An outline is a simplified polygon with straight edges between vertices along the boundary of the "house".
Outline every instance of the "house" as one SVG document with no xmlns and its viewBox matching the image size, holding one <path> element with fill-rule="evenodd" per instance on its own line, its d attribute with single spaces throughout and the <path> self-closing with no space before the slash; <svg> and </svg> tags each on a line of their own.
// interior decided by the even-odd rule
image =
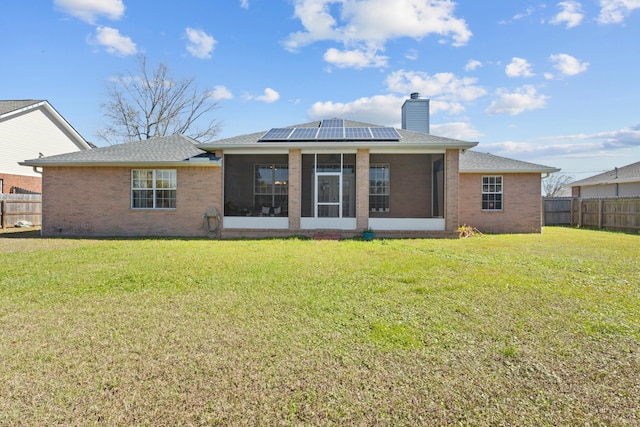
<svg viewBox="0 0 640 427">
<path fill-rule="evenodd" d="M 561 169 L 525 162 L 470 150 L 460 154 L 460 167 L 459 190 L 460 194 L 459 221 L 487 233 L 540 233 L 542 225 L 542 211 L 541 178 Z"/>
<path fill-rule="evenodd" d="M 41 177 L 40 173 L 33 169 L 20 166 L 18 163 L 27 158 L 40 157 L 90 149 L 90 144 L 45 100 L 0 100 L 0 194 L 25 192 L 30 193 L 40 193 L 42 188 Z"/>
<path fill-rule="evenodd" d="M 28 160 L 21 164 L 43 168 L 43 212 L 42 235 L 47 236 L 205 236 L 228 238 L 304 235 L 354 236 L 371 227 L 379 237 L 455 237 L 462 222 L 480 228 L 484 224 L 493 232 L 539 232 L 541 220 L 541 175 L 557 169 L 467 151 L 478 143 L 435 136 L 425 132 L 387 127 L 334 118 L 295 125 L 203 143 L 178 135 Z M 73 197 L 68 197 L 66 189 L 73 186 Z M 405 104 L 402 115 L 413 113 Z M 422 101 L 413 97 L 407 103 Z"/>
<path fill-rule="evenodd" d="M 631 164 L 571 183 L 572 197 L 591 198 L 623 197 L 636 196 L 640 196 L 640 162 Z"/>
</svg>

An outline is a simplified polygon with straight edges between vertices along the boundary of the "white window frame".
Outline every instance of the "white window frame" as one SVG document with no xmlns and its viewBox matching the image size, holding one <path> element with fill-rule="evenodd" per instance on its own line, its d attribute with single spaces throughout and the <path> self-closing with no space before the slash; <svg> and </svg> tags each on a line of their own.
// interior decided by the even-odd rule
<svg viewBox="0 0 640 427">
<path fill-rule="evenodd" d="M 140 210 L 147 210 L 151 209 L 160 210 L 175 210 L 177 203 L 177 169 L 131 169 L 131 186 L 130 203 L 131 209 Z M 136 191 L 152 191 L 152 206 L 139 207 L 134 205 L 134 195 Z M 173 206 L 168 207 L 162 206 L 158 206 L 158 191 L 173 191 L 175 195 L 173 199 Z M 135 187 L 136 181 L 134 177 L 136 172 L 152 172 L 151 185 L 150 187 L 143 186 Z M 171 175 L 167 178 L 170 186 L 166 187 L 157 186 L 160 181 L 167 182 L 167 179 L 162 177 L 158 177 L 158 175 L 165 175 L 168 171 Z"/>
<path fill-rule="evenodd" d="M 503 211 L 504 201 L 503 193 L 504 181 L 503 176 L 499 175 L 487 175 L 482 177 L 482 189 L 481 206 L 483 211 Z"/>
</svg>

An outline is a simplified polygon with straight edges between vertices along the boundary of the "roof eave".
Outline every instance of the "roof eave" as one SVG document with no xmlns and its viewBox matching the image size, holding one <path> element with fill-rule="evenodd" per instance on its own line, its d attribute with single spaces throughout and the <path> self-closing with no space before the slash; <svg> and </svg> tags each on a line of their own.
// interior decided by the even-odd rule
<svg viewBox="0 0 640 427">
<path fill-rule="evenodd" d="M 617 179 L 613 179 L 595 182 L 583 182 L 577 181 L 573 183 L 568 184 L 573 187 L 584 186 L 589 186 L 606 185 L 626 183 L 640 182 L 640 176 L 635 178 Z"/>
<path fill-rule="evenodd" d="M 486 169 L 462 169 L 462 168 L 458 171 L 461 173 L 489 174 L 504 173 L 511 173 L 509 174 L 518 173 L 522 174 L 531 173 L 538 173 L 542 174 L 559 172 L 561 169 L 557 168 L 525 169 L 510 169 L 506 168 Z"/>
<path fill-rule="evenodd" d="M 455 143 L 404 143 L 396 141 L 381 141 L 372 144 L 370 141 L 356 142 L 358 141 L 338 142 L 308 142 L 303 144 L 287 142 L 266 142 L 227 144 L 204 143 L 197 146 L 197 148 L 208 151 L 216 150 L 235 149 L 233 150 L 241 149 L 254 150 L 258 148 L 271 149 L 280 149 L 284 148 L 291 149 L 308 149 L 312 148 L 323 149 L 329 148 L 334 149 L 373 148 L 381 148 L 414 149 L 418 148 L 433 149 L 460 149 L 464 150 L 472 148 L 476 146 L 479 142 L 468 142 L 462 141 Z"/>
<path fill-rule="evenodd" d="M 49 167 L 134 167 L 215 167 L 219 167 L 223 164 L 221 159 L 206 161 L 191 161 L 187 160 L 179 161 L 159 161 L 137 162 L 128 161 L 126 162 L 108 162 L 104 161 L 98 162 L 83 161 L 69 162 L 47 162 L 29 161 L 19 162 L 19 164 L 23 166 L 40 167 L 44 168 Z"/>
</svg>

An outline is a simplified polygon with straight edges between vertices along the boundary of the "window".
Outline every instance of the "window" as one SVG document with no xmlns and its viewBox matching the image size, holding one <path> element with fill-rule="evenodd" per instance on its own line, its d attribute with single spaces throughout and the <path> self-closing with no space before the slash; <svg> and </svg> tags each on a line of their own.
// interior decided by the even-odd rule
<svg viewBox="0 0 640 427">
<path fill-rule="evenodd" d="M 502 182 L 502 176 L 482 176 L 482 210 L 502 210 L 503 203 Z"/>
<path fill-rule="evenodd" d="M 177 175 L 176 170 L 132 170 L 132 200 L 131 204 L 133 209 L 176 209 L 176 199 Z"/>
<path fill-rule="evenodd" d="M 369 208 L 370 212 L 389 212 L 390 206 L 390 191 L 389 165 L 370 165 L 369 182 Z"/>
<path fill-rule="evenodd" d="M 273 208 L 273 215 L 277 209 L 280 213 L 288 210 L 288 165 L 268 164 L 257 164 L 255 168 L 254 193 L 254 206 L 257 208 Z"/>
</svg>

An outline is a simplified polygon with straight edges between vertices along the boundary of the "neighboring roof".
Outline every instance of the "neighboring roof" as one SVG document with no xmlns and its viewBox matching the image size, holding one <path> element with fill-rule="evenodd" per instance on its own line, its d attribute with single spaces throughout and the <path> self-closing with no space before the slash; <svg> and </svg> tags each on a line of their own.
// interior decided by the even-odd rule
<svg viewBox="0 0 640 427">
<path fill-rule="evenodd" d="M 38 167 L 57 166 L 87 166 L 140 165 L 180 165 L 184 166 L 186 162 L 195 163 L 199 166 L 220 166 L 219 159 L 208 153 L 196 147 L 197 141 L 183 135 L 172 135 L 104 147 L 29 160 L 20 163 L 21 165 Z"/>
<path fill-rule="evenodd" d="M 522 161 L 469 150 L 460 154 L 460 162 L 459 169 L 461 173 L 551 173 L 560 171 L 560 169 L 551 167 Z"/>
<path fill-rule="evenodd" d="M 79 149 L 84 150 L 90 149 L 95 147 L 94 145 L 83 138 L 55 109 L 47 100 L 0 100 L 0 121 L 8 120 L 12 116 L 27 112 L 34 109 L 41 108 L 48 113 L 49 117 L 58 124 L 58 125 L 76 145 Z"/>
<path fill-rule="evenodd" d="M 377 140 L 306 140 L 278 142 L 264 141 L 258 142 L 268 130 L 199 144 L 199 148 L 206 150 L 237 148 L 305 148 L 309 147 L 318 148 L 362 148 L 367 147 L 404 149 L 409 148 L 435 148 L 439 149 L 448 148 L 468 149 L 477 145 L 477 142 L 470 142 L 436 136 L 429 134 L 400 129 L 395 129 L 401 136 L 400 140 L 381 141 Z M 382 126 L 358 122 L 348 120 L 344 120 L 344 127 L 384 127 Z M 319 127 L 321 122 L 315 121 L 291 126 L 287 128 Z"/>
<path fill-rule="evenodd" d="M 0 116 L 4 115 L 4 114 L 16 111 L 35 104 L 38 104 L 46 101 L 40 100 L 0 100 Z"/>
<path fill-rule="evenodd" d="M 590 177 L 570 183 L 571 187 L 596 185 L 609 184 L 628 182 L 635 182 L 640 181 L 640 162 L 634 163 L 618 168 Z"/>
</svg>

